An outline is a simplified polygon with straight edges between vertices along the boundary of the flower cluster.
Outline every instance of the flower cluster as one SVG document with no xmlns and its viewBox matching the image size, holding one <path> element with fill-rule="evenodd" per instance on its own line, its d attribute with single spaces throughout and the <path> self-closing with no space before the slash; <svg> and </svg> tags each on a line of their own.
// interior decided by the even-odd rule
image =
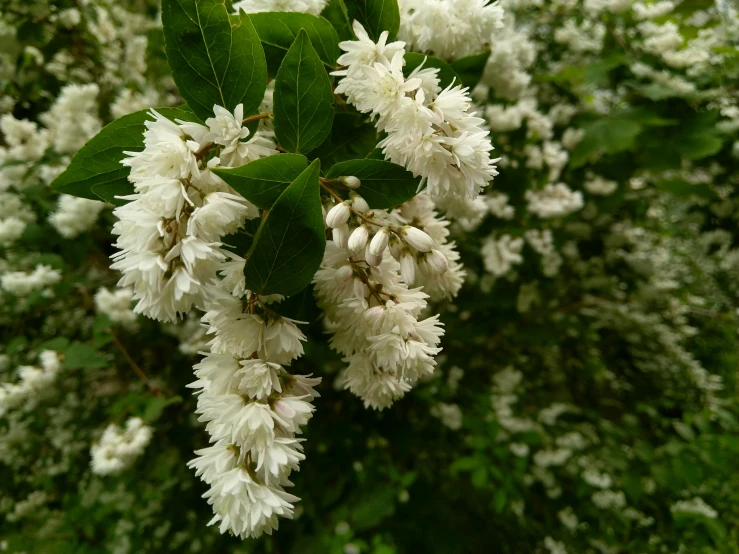
<svg viewBox="0 0 739 554">
<path fill-rule="evenodd" d="M 324 326 L 332 335 L 331 346 L 344 356 L 347 365 L 340 382 L 363 400 L 366 406 L 383 409 L 405 394 L 417 380 L 433 372 L 443 330 L 437 316 L 420 319 L 421 314 L 427 305 L 426 285 L 437 297 L 453 296 L 460 287 L 463 274 L 452 244 L 447 243 L 446 223 L 436 218 L 431 200 L 424 196 L 417 197 L 391 213 L 370 209 L 362 197 L 353 192 L 349 200 L 336 202 L 327 212 L 326 223 L 332 230 L 333 240 L 328 244 L 322 265 L 314 279 L 319 305 L 324 312 Z M 423 226 L 425 230 L 409 225 L 410 221 Z M 417 288 L 409 288 L 415 284 L 422 284 Z"/>
<path fill-rule="evenodd" d="M 153 121 L 146 122 L 145 147 L 141 152 L 130 152 L 122 163 L 132 169 L 129 178 L 136 192 L 126 198 L 129 202 L 113 211 L 118 219 L 113 229 L 120 251 L 113 256 L 114 263 L 111 267 L 124 273 L 119 286 L 133 286 L 137 312 L 162 321 L 171 321 L 190 310 L 193 305 L 203 306 L 207 287 L 217 282 L 217 270 L 230 256 L 219 241 L 222 236 L 235 232 L 247 219 L 258 216 L 256 208 L 237 195 L 209 170 L 220 165 L 241 164 L 254 159 L 277 153 L 268 132 L 258 131 L 247 141 L 249 131 L 242 125 L 243 109 L 240 104 L 233 114 L 215 105 L 215 117 L 208 119 L 205 125 L 182 121 L 174 122 L 152 110 Z M 214 145 L 221 157 L 204 158 Z"/>
<path fill-rule="evenodd" d="M 431 53 L 443 59 L 455 59 L 474 54 L 478 54 L 489 45 L 493 33 L 502 28 L 503 10 L 497 3 L 486 0 L 401 0 L 399 4 L 401 12 L 401 26 L 398 34 L 416 51 Z M 450 28 L 455 31 L 449 33 Z"/>
<path fill-rule="evenodd" d="M 11 409 L 26 403 L 26 409 L 31 409 L 40 396 L 54 383 L 61 368 L 60 360 L 56 352 L 49 350 L 41 351 L 39 356 L 40 366 L 20 366 L 17 370 L 19 380 L 14 383 L 1 383 L 0 388 L 0 417 Z"/>
<path fill-rule="evenodd" d="M 119 473 L 132 465 L 137 458 L 141 455 L 152 438 L 153 430 L 144 424 L 142 419 L 135 417 L 127 420 L 125 430 L 114 424 L 109 425 L 103 433 L 99 441 L 94 444 L 90 450 L 92 472 L 99 475 L 109 475 Z"/>
<path fill-rule="evenodd" d="M 333 74 L 343 77 L 336 88 L 337 93 L 345 94 L 350 102 L 361 112 L 377 117 L 376 127 L 388 135 L 378 144 L 386 158 L 405 167 L 417 176 L 421 176 L 432 198 L 442 202 L 457 199 L 474 199 L 496 174 L 495 160 L 490 157 L 492 147 L 481 118 L 476 117 L 467 89 L 457 85 L 441 89 L 436 69 L 419 66 L 406 78 L 403 72 L 404 65 L 405 43 L 400 41 L 387 43 L 388 33 L 384 32 L 377 43 L 371 40 L 360 23 L 355 21 L 353 28 L 358 40 L 341 42 L 340 46 L 346 53 L 339 58 L 339 63 L 348 67 Z"/>
<path fill-rule="evenodd" d="M 278 528 L 278 516 L 293 518 L 294 502 L 300 499 L 284 491 L 284 487 L 290 485 L 289 475 L 305 457 L 297 435 L 310 418 L 314 409 L 310 401 L 318 395 L 313 387 L 320 383 L 320 379 L 290 374 L 283 366 L 304 353 L 301 342 L 306 339 L 293 320 L 278 316 L 254 294 L 246 301 L 221 291 L 213 291 L 204 321 L 208 323 L 208 333 L 214 335 L 209 345 L 211 350 L 194 369 L 198 380 L 189 385 L 197 390 L 199 420 L 206 422 L 212 445 L 195 453 L 199 456 L 188 464 L 211 488 L 205 495 L 215 514 L 211 523 L 218 523 L 222 533 L 228 531 L 242 538 L 256 537 Z"/>
</svg>

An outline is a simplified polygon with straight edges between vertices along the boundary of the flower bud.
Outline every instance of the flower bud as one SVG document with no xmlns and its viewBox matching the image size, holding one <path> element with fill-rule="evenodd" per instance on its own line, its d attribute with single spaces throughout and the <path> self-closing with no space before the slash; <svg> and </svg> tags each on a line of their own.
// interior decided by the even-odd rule
<svg viewBox="0 0 739 554">
<path fill-rule="evenodd" d="M 448 269 L 448 261 L 442 252 L 436 249 L 432 249 L 425 257 L 425 262 L 431 271 L 439 275 L 445 273 Z"/>
<path fill-rule="evenodd" d="M 351 214 L 348 200 L 336 205 L 329 210 L 326 216 L 326 225 L 332 228 L 335 228 L 345 224 L 348 220 Z"/>
<path fill-rule="evenodd" d="M 336 271 L 335 275 L 335 279 L 339 282 L 344 282 L 351 278 L 353 274 L 352 266 L 348 265 L 344 265 Z"/>
<path fill-rule="evenodd" d="M 365 260 L 369 266 L 374 267 L 379 266 L 382 262 L 383 258 L 382 254 L 376 255 L 371 254 L 371 245 L 367 247 L 365 254 Z"/>
<path fill-rule="evenodd" d="M 348 240 L 348 250 L 353 254 L 357 254 L 365 248 L 367 244 L 369 236 L 369 229 L 364 225 L 359 225 L 351 234 Z"/>
<path fill-rule="evenodd" d="M 389 242 L 389 246 L 390 252 L 393 257 L 394 258 L 399 261 L 403 251 L 403 246 L 401 242 L 394 236 L 392 236 Z"/>
<path fill-rule="evenodd" d="M 434 247 L 434 240 L 426 233 L 415 227 L 409 226 L 405 226 L 401 232 L 402 238 L 409 244 L 420 252 L 428 252 Z"/>
<path fill-rule="evenodd" d="M 403 278 L 407 285 L 411 286 L 415 280 L 416 264 L 413 256 L 410 251 L 406 250 L 402 255 L 400 259 L 400 268 L 401 274 Z"/>
<path fill-rule="evenodd" d="M 361 213 L 365 213 L 369 211 L 370 208 L 367 202 L 360 196 L 355 193 L 351 193 L 350 196 L 352 202 L 352 206 Z"/>
<path fill-rule="evenodd" d="M 361 183 L 360 179 L 355 176 L 347 176 L 342 179 L 343 184 L 348 188 L 356 190 L 360 187 Z"/>
<path fill-rule="evenodd" d="M 333 241 L 335 245 L 341 248 L 346 248 L 348 243 L 349 233 L 349 227 L 345 224 L 340 226 L 336 227 L 332 230 L 332 235 Z"/>
<path fill-rule="evenodd" d="M 380 256 L 381 257 L 388 244 L 390 232 L 387 228 L 383 227 L 378 231 L 372 239 L 369 246 L 368 253 L 374 257 Z"/>
</svg>

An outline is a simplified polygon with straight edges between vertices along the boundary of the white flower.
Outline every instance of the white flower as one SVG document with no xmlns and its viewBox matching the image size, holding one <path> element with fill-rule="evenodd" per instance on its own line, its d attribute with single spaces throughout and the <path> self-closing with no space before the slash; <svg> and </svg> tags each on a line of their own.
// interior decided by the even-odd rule
<svg viewBox="0 0 739 554">
<path fill-rule="evenodd" d="M 125 431 L 113 424 L 109 425 L 104 432 L 100 440 L 91 447 L 91 464 L 93 473 L 100 475 L 116 474 L 131 466 L 135 460 L 141 455 L 152 438 L 153 430 L 144 424 L 140 418 L 130 418 L 126 423 Z"/>
<path fill-rule="evenodd" d="M 66 238 L 73 238 L 90 229 L 96 222 L 99 214 L 106 205 L 102 202 L 61 194 L 58 200 L 58 210 L 49 216 L 49 221 L 59 234 Z"/>
<path fill-rule="evenodd" d="M 523 259 L 521 253 L 524 243 L 521 237 L 514 238 L 508 235 L 504 235 L 498 239 L 491 237 L 485 240 L 481 248 L 481 252 L 485 269 L 497 277 L 503 276 L 511 270 L 513 266 L 522 263 Z"/>
<path fill-rule="evenodd" d="M 581 209 L 584 205 L 582 193 L 578 191 L 573 192 L 563 183 L 546 185 L 543 189 L 537 191 L 527 190 L 525 196 L 528 203 L 527 209 L 542 218 L 546 218 L 563 217 Z"/>
</svg>

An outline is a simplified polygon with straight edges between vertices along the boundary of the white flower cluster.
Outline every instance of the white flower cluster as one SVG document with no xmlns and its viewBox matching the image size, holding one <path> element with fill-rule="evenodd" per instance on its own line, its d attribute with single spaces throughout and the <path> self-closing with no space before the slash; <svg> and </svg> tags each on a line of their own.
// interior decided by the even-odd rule
<svg viewBox="0 0 739 554">
<path fill-rule="evenodd" d="M 503 27 L 503 9 L 495 2 L 491 3 L 487 0 L 399 0 L 401 26 L 398 34 L 414 51 L 427 52 L 443 59 L 456 59 L 478 53 L 486 49 L 494 32 Z"/>
<path fill-rule="evenodd" d="M 441 90 L 436 69 L 417 67 L 407 78 L 403 75 L 405 42 L 387 43 L 388 32 L 384 32 L 377 43 L 371 40 L 362 26 L 355 21 L 354 30 L 358 40 L 341 42 L 340 46 L 346 52 L 337 61 L 348 68 L 333 73 L 342 77 L 336 89 L 337 93 L 345 94 L 350 102 L 361 112 L 377 117 L 376 127 L 388 135 L 378 144 L 387 159 L 405 167 L 416 176 L 422 176 L 422 184 L 426 184 L 430 195 L 437 201 L 451 197 L 474 199 L 497 174 L 495 160 L 490 158 L 491 144 L 481 118 L 476 117 L 467 89 L 457 85 Z"/>
<path fill-rule="evenodd" d="M 430 198 L 418 196 L 394 212 L 371 211 L 362 197 L 353 192 L 349 200 L 337 203 L 327 211 L 326 224 L 332 228 L 333 240 L 327 246 L 322 266 L 314 277 L 316 296 L 324 314 L 324 324 L 332 335 L 331 346 L 344 356 L 348 367 L 344 370 L 340 382 L 363 400 L 366 406 L 381 410 L 406 393 L 417 380 L 433 372 L 443 330 L 437 315 L 418 321 L 422 311 L 426 308 L 428 295 L 419 288 L 408 288 L 414 284 L 422 284 L 439 297 L 455 295 L 461 283 L 462 272 L 451 244 L 446 244 L 446 223 L 436 218 Z M 412 221 L 423 226 L 425 230 L 407 224 Z"/>
<path fill-rule="evenodd" d="M 481 248 L 481 253 L 485 269 L 496 277 L 500 277 L 506 274 L 512 270 L 514 265 L 517 265 L 523 262 L 522 250 L 524 245 L 524 240 L 520 237 L 515 238 L 508 235 L 504 235 L 499 238 L 492 236 L 487 238 L 484 242 Z"/>
<path fill-rule="evenodd" d="M 14 271 L 5 273 L 0 276 L 0 288 L 13 295 L 18 296 L 27 296 L 32 292 L 58 283 L 61 279 L 61 272 L 46 265 L 40 264 L 30 273 L 22 271 Z"/>
<path fill-rule="evenodd" d="M 119 324 L 124 327 L 132 330 L 136 328 L 137 315 L 132 311 L 133 291 L 131 288 L 119 288 L 113 291 L 103 287 L 98 290 L 94 296 L 95 305 L 97 312 L 107 315 L 113 323 Z"/>
<path fill-rule="evenodd" d="M 328 0 L 243 0 L 234 3 L 234 10 L 237 14 L 241 9 L 246 13 L 273 12 L 297 12 L 308 13 L 318 16 L 322 11 L 328 2 Z"/>
<path fill-rule="evenodd" d="M 278 528 L 278 516 L 292 518 L 294 505 L 298 498 L 286 492 L 283 487 L 291 485 L 288 476 L 304 458 L 298 435 L 315 410 L 310 401 L 318 395 L 313 387 L 320 383 L 320 379 L 290 374 L 281 366 L 302 355 L 304 336 L 292 320 L 278 316 L 251 294 L 247 302 L 221 291 L 214 291 L 209 309 L 202 320 L 209 324 L 208 333 L 214 335 L 210 343 L 211 352 L 194 368 L 198 380 L 189 386 L 197 389 L 199 420 L 205 422 L 213 445 L 196 452 L 199 457 L 188 463 L 211 488 L 205 495 L 215 514 L 211 524 L 220 522 L 220 532 L 229 531 L 242 538 L 256 537 Z"/>
<path fill-rule="evenodd" d="M 15 383 L 0 383 L 0 417 L 10 410 L 24 403 L 33 403 L 39 395 L 44 393 L 55 381 L 61 368 L 60 359 L 55 351 L 45 350 L 39 354 L 40 367 L 34 366 L 21 366 L 17 369 L 19 380 Z"/>
<path fill-rule="evenodd" d="M 90 229 L 94 226 L 100 213 L 105 206 L 105 203 L 93 200 L 61 194 L 58 200 L 58 210 L 49 216 L 49 221 L 59 234 L 65 238 L 73 238 Z"/>
<path fill-rule="evenodd" d="M 573 191 L 563 183 L 549 184 L 537 191 L 530 190 L 526 191 L 525 196 L 527 203 L 527 209 L 541 218 L 549 218 L 564 217 L 581 209 L 584 205 L 583 197 L 581 191 Z"/>
<path fill-rule="evenodd" d="M 220 106 L 214 106 L 215 117 L 207 119 L 206 126 L 183 121 L 173 122 L 153 111 L 154 121 L 146 122 L 145 147 L 142 152 L 129 152 L 123 163 L 131 168 L 129 179 L 134 185 L 135 193 L 125 198 L 130 201 L 113 212 L 119 218 L 113 229 L 120 251 L 113 256 L 113 267 L 124 274 L 118 286 L 134 286 L 134 300 L 139 300 L 134 311 L 162 321 L 172 321 L 195 305 L 203 306 L 206 288 L 217 281 L 216 272 L 231 255 L 221 248 L 220 238 L 237 230 L 246 219 L 258 216 L 256 208 L 235 193 L 209 170 L 220 165 L 241 165 L 249 161 L 276 153 L 270 133 L 259 131 L 247 141 L 249 130 L 242 125 L 243 109 L 240 104 L 232 114 Z M 205 161 L 205 153 L 213 146 L 221 156 Z"/>
<path fill-rule="evenodd" d="M 20 238 L 25 229 L 27 224 L 35 221 L 36 217 L 33 211 L 25 204 L 20 196 L 12 192 L 4 191 L 0 191 L 0 247 L 7 247 Z"/>
<path fill-rule="evenodd" d="M 50 132 L 50 141 L 57 152 L 65 154 L 73 154 L 101 129 L 102 124 L 97 114 L 98 109 L 97 98 L 100 90 L 96 84 L 87 84 L 83 85 L 68 85 L 64 87 L 49 112 L 43 114 L 40 118 Z"/>
<path fill-rule="evenodd" d="M 716 519 L 718 516 L 718 512 L 704 501 L 701 497 L 696 497 L 689 500 L 682 500 L 677 502 L 669 508 L 673 514 L 684 514 L 697 515 L 712 519 Z"/>
<path fill-rule="evenodd" d="M 91 471 L 98 475 L 107 475 L 118 474 L 132 465 L 137 458 L 141 455 L 152 438 L 153 432 L 151 427 L 144 425 L 143 420 L 137 417 L 127 419 L 125 430 L 114 424 L 109 425 L 98 442 L 93 445 L 90 450 L 91 458 Z"/>
</svg>

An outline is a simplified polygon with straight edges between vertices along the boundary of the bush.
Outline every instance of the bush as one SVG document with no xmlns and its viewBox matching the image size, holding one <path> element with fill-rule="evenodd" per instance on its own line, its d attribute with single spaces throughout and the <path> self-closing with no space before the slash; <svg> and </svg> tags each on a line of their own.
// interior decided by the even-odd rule
<svg viewBox="0 0 739 554">
<path fill-rule="evenodd" d="M 739 16 L 726 1 L 506 0 L 499 2 L 332 0 L 218 2 L 214 0 L 9 2 L 0 16 L 0 399 L 1 549 L 8 552 L 459 553 L 495 552 L 602 553 L 663 552 L 736 553 L 739 545 L 738 242 L 737 236 Z"/>
</svg>

